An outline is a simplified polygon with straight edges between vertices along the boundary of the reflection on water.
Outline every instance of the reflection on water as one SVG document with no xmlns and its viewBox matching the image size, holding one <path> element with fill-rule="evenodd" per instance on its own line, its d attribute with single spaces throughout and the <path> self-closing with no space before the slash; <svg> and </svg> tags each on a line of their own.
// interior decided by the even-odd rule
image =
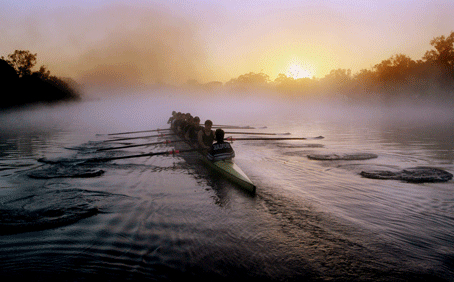
<svg viewBox="0 0 454 282">
<path fill-rule="evenodd" d="M 119 99 L 106 102 L 99 101 L 1 114 L 0 153 L 0 207 L 2 276 L 10 279 L 37 273 L 42 281 L 54 278 L 77 279 L 101 278 L 111 280 L 185 280 L 192 278 L 229 281 L 237 279 L 268 280 L 352 280 L 399 281 L 452 280 L 454 264 L 453 241 L 454 211 L 453 182 L 413 184 L 397 180 L 368 179 L 359 175 L 364 170 L 398 171 L 412 167 L 431 167 L 454 173 L 453 113 L 429 118 L 427 112 L 418 118 L 418 111 L 412 111 L 408 119 L 402 117 L 402 111 L 390 112 L 375 108 L 346 109 L 319 104 L 277 107 L 275 102 L 249 99 L 234 101 L 230 112 L 209 106 L 216 100 L 177 104 L 162 97 L 124 101 Z M 171 149 L 173 145 L 158 144 L 105 151 L 96 150 L 105 147 L 106 133 L 164 128 L 172 110 L 191 112 L 216 123 L 267 127 L 253 132 L 291 132 L 293 137 L 326 137 L 318 140 L 262 141 L 235 141 L 236 162 L 257 185 L 257 195 L 251 196 L 206 168 L 190 153 L 173 156 L 159 156 L 82 164 L 85 159 L 160 152 Z M 154 137 L 149 140 L 134 139 L 118 146 L 151 143 L 165 138 Z"/>
</svg>

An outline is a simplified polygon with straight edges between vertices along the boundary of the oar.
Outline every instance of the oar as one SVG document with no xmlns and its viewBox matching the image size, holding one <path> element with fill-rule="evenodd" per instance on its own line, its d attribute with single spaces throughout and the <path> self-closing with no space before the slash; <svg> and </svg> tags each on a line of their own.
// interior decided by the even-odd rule
<svg viewBox="0 0 454 282">
<path fill-rule="evenodd" d="M 104 151 L 115 150 L 120 149 L 137 147 L 155 145 L 162 144 L 166 144 L 180 142 L 184 142 L 184 140 L 177 140 L 173 141 L 169 140 L 164 140 L 166 141 L 158 142 L 148 143 L 142 144 L 130 145 L 117 147 L 105 148 L 99 149 L 95 151 Z"/>
<path fill-rule="evenodd" d="M 156 132 L 172 130 L 169 128 L 167 129 L 162 129 L 144 130 L 140 131 L 122 132 L 118 133 L 100 134 L 96 134 L 99 136 L 105 135 L 110 136 L 119 135 L 123 135 L 139 133 L 152 132 Z"/>
<path fill-rule="evenodd" d="M 119 138 L 108 140 L 103 141 L 103 143 L 108 142 L 122 141 L 127 140 L 139 139 L 143 139 L 155 137 L 161 137 L 175 135 L 177 134 L 173 133 L 169 133 L 167 134 L 150 135 L 146 136 L 133 137 L 125 138 Z"/>
<path fill-rule="evenodd" d="M 286 137 L 268 138 L 253 137 L 251 138 L 237 138 L 229 137 L 224 139 L 224 140 L 229 141 L 249 140 L 301 140 L 318 139 L 322 139 L 325 137 L 321 136 L 317 136 L 319 137 L 308 137 L 310 138 L 298 137 L 292 138 Z"/>
<path fill-rule="evenodd" d="M 91 162 L 104 162 L 114 160 L 123 159 L 134 158 L 151 156 L 164 155 L 168 155 L 172 154 L 172 155 L 180 153 L 197 151 L 201 149 L 189 149 L 187 150 L 175 150 L 160 152 L 151 153 L 134 155 L 123 156 L 115 157 L 97 158 L 89 159 L 84 162 L 86 162 L 90 163 Z"/>
<path fill-rule="evenodd" d="M 252 132 L 225 132 L 225 134 L 237 134 L 254 135 L 290 135 L 292 134 L 288 132 L 286 133 L 260 133 L 254 132 L 256 133 Z"/>
<path fill-rule="evenodd" d="M 211 127 L 215 128 L 219 128 L 234 129 L 262 129 L 267 128 L 266 126 L 262 127 L 258 127 L 244 126 L 225 125 L 214 125 Z"/>
</svg>

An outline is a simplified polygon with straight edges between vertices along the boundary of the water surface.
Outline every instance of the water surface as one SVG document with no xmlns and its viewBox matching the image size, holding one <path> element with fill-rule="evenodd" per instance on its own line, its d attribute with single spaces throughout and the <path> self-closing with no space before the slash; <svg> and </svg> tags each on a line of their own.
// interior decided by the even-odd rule
<svg viewBox="0 0 454 282">
<path fill-rule="evenodd" d="M 227 110 L 215 99 L 200 101 L 163 98 L 126 99 L 119 99 L 5 112 L 1 114 L 0 155 L 0 201 L 1 217 L 0 254 L 3 278 L 15 279 L 35 274 L 38 280 L 57 278 L 77 281 L 95 278 L 110 280 L 184 280 L 191 278 L 229 281 L 241 278 L 256 280 L 293 281 L 356 280 L 395 281 L 433 280 L 454 281 L 454 210 L 453 181 L 417 184 L 393 180 L 368 179 L 360 176 L 363 170 L 399 170 L 412 167 L 434 167 L 454 173 L 454 115 L 448 110 L 425 107 L 400 108 L 292 103 L 244 98 L 232 101 Z M 100 163 L 83 163 L 90 158 L 157 152 L 174 149 L 172 145 L 159 145 L 95 152 L 100 148 L 173 139 L 173 136 L 104 143 L 110 137 L 106 133 L 164 128 L 172 110 L 190 112 L 218 124 L 247 125 L 257 127 L 254 132 L 290 132 L 292 137 L 326 137 L 299 141 L 237 141 L 232 144 L 236 152 L 236 162 L 257 185 L 257 194 L 251 195 L 206 169 L 193 153 L 118 160 Z M 346 159 L 322 160 L 310 159 L 309 155 L 354 156 Z"/>
</svg>

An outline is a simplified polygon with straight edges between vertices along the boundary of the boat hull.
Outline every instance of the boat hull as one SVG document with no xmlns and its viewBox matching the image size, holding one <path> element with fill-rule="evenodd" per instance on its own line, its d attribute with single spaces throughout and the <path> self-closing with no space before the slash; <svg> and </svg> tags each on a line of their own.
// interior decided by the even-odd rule
<svg viewBox="0 0 454 282">
<path fill-rule="evenodd" d="M 202 162 L 207 166 L 213 170 L 217 172 L 223 176 L 227 179 L 241 187 L 245 190 L 251 193 L 256 193 L 256 187 L 246 174 L 242 171 L 240 167 L 231 161 L 220 161 L 212 162 L 200 153 Z"/>
<path fill-rule="evenodd" d="M 233 160 L 225 160 L 217 161 L 213 162 L 207 159 L 205 154 L 201 151 L 197 151 L 197 154 L 202 162 L 208 167 L 228 180 L 233 183 L 250 193 L 255 194 L 256 190 L 256 187 L 246 174 L 242 170 L 239 166 L 235 164 Z M 185 143 L 192 148 L 194 148 L 190 143 Z"/>
</svg>

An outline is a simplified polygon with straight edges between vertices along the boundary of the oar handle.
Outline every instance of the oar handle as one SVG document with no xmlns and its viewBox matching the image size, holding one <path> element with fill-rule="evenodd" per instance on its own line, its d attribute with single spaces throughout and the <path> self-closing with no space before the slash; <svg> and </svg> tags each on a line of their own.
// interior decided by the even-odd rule
<svg viewBox="0 0 454 282">
<path fill-rule="evenodd" d="M 290 135 L 292 134 L 288 132 L 286 133 L 268 133 L 252 132 L 240 132 L 230 131 L 226 131 L 225 134 L 236 134 L 253 135 Z"/>
<path fill-rule="evenodd" d="M 108 136 L 121 135 L 133 134 L 137 133 L 154 132 L 165 131 L 172 130 L 168 128 L 166 129 L 161 129 L 157 128 L 159 129 L 148 130 L 136 131 L 127 132 L 113 133 L 107 134 Z"/>
<path fill-rule="evenodd" d="M 285 137 L 267 138 L 253 137 L 241 138 L 237 138 L 229 137 L 224 139 L 224 140 L 229 141 L 249 140 L 289 140 L 301 140 L 316 139 L 320 139 L 324 138 L 323 136 L 320 136 L 311 138 L 297 137 L 292 137 L 294 138 L 289 137 Z"/>
<path fill-rule="evenodd" d="M 267 128 L 266 126 L 260 127 L 244 126 L 227 125 L 213 125 L 212 128 L 219 128 L 236 129 L 262 129 Z"/>
<path fill-rule="evenodd" d="M 162 137 L 174 135 L 176 134 L 170 133 L 168 134 L 163 134 L 151 135 L 135 137 L 123 138 L 119 138 L 108 140 L 102 141 L 104 142 L 108 142 L 123 141 L 128 140 L 143 139 L 157 137 Z"/>
</svg>

